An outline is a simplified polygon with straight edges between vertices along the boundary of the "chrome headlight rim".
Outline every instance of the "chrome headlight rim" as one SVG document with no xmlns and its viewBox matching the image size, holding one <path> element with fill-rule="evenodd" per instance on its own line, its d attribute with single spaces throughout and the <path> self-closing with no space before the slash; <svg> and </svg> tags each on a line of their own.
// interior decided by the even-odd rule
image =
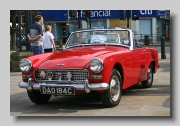
<svg viewBox="0 0 180 126">
<path fill-rule="evenodd" d="M 91 59 L 89 65 L 90 70 L 95 73 L 99 73 L 103 70 L 104 66 L 104 64 L 102 60 L 98 57 L 95 57 Z M 101 68 L 97 71 L 93 71 L 91 68 L 91 62 L 94 60 L 98 60 L 100 62 L 101 66 Z"/>
<path fill-rule="evenodd" d="M 22 72 L 29 72 L 30 71 L 32 67 L 32 63 L 31 60 L 28 59 L 28 58 L 24 58 L 20 60 L 19 67 Z M 28 62 L 29 66 L 29 69 L 26 71 L 24 71 L 22 70 L 20 65 L 23 60 L 24 62 L 24 60 Z"/>
</svg>

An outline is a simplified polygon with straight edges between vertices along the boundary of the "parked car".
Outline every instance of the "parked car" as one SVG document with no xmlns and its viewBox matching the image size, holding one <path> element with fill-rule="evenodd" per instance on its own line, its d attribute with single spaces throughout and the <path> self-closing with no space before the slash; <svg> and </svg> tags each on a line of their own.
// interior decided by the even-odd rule
<svg viewBox="0 0 180 126">
<path fill-rule="evenodd" d="M 96 29 L 82 30 L 76 31 L 71 33 L 64 47 L 64 50 L 60 52 L 52 52 L 34 55 L 28 57 L 21 60 L 19 65 L 22 72 L 22 82 L 19 83 L 19 88 L 27 88 L 27 93 L 29 97 L 32 102 L 38 104 L 42 104 L 48 102 L 51 96 L 51 95 L 58 96 L 66 95 L 71 96 L 85 93 L 96 92 L 100 93 L 101 99 L 103 104 L 107 107 L 113 107 L 118 105 L 121 99 L 122 90 L 126 89 L 140 82 L 144 88 L 150 88 L 153 83 L 153 76 L 157 71 L 159 62 L 158 61 L 158 51 L 154 48 L 147 47 L 143 44 L 138 42 L 136 43 L 133 39 L 133 33 L 131 29 L 112 28 L 110 29 Z"/>
</svg>

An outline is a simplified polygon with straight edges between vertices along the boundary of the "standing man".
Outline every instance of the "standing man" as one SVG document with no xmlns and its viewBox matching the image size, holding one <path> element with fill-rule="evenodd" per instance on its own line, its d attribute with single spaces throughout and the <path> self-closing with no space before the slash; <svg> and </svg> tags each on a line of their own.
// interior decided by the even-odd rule
<svg viewBox="0 0 180 126">
<path fill-rule="evenodd" d="M 35 23 L 31 25 L 29 32 L 27 36 L 29 40 L 29 41 L 31 44 L 31 49 L 34 55 L 35 54 L 39 54 L 44 52 L 43 45 L 43 23 L 44 21 L 42 16 L 41 15 L 37 15 L 35 18 Z"/>
</svg>

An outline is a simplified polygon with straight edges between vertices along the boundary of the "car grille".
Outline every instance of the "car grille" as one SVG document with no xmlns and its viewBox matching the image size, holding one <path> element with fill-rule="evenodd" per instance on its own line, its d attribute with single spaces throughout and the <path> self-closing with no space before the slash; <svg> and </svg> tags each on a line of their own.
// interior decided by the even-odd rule
<svg viewBox="0 0 180 126">
<path fill-rule="evenodd" d="M 53 75 L 51 80 L 50 81 L 54 81 L 59 80 L 58 75 L 58 73 L 61 73 L 62 77 L 61 76 L 61 81 L 68 81 L 67 74 L 69 71 L 72 75 L 71 81 L 77 82 L 75 81 L 79 82 L 86 81 L 84 80 L 88 79 L 88 71 L 83 69 L 69 69 L 57 70 L 53 70 L 37 69 L 39 70 L 35 70 L 35 77 L 36 81 L 40 82 L 45 81 L 49 81 L 49 80 L 47 76 L 48 73 L 52 73 L 52 75 Z M 41 71 L 44 71 L 46 75 L 44 78 L 40 76 Z"/>
</svg>

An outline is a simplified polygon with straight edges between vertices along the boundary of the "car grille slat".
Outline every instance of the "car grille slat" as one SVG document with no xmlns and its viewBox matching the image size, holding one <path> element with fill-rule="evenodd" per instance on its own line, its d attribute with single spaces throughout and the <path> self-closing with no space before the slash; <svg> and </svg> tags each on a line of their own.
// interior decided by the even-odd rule
<svg viewBox="0 0 180 126">
<path fill-rule="evenodd" d="M 68 81 L 67 74 L 67 72 L 71 72 L 72 76 L 71 81 L 77 82 L 86 81 L 84 80 L 88 79 L 88 71 L 83 69 L 70 69 L 66 70 L 68 69 L 59 70 L 55 70 L 41 69 L 37 69 L 39 70 L 35 70 L 35 79 L 39 82 L 45 81 L 49 81 L 48 77 L 47 76 L 48 73 L 51 72 L 52 72 L 53 76 L 51 80 L 52 81 L 59 80 L 58 75 L 58 73 L 61 73 L 62 77 L 61 80 L 64 81 Z M 46 75 L 44 78 L 40 76 L 41 71 L 44 71 Z"/>
</svg>

